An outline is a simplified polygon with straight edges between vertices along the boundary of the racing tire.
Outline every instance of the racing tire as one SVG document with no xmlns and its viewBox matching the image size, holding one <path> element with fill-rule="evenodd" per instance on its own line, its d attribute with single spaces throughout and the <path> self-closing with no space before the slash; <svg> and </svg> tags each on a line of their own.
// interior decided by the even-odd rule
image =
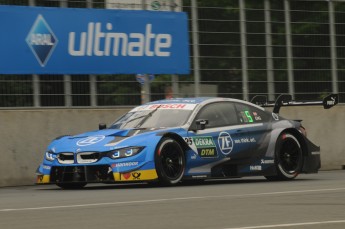
<svg viewBox="0 0 345 229">
<path fill-rule="evenodd" d="M 265 176 L 267 180 L 274 181 L 292 180 L 298 176 L 302 169 L 303 165 L 303 152 L 300 144 L 296 137 L 289 133 L 284 133 L 279 136 L 277 141 L 275 155 L 275 164 L 277 172 L 277 175 L 273 176 Z"/>
<path fill-rule="evenodd" d="M 170 186 L 175 185 L 181 181 L 185 171 L 185 157 L 184 152 L 178 142 L 173 139 L 169 138 L 163 138 L 159 143 L 155 155 L 155 164 L 158 177 L 158 181 L 160 185 L 166 186 Z"/>
<path fill-rule="evenodd" d="M 66 190 L 81 189 L 85 186 L 86 186 L 87 183 L 85 182 L 81 182 L 77 183 L 57 183 L 56 185 L 61 188 Z"/>
</svg>

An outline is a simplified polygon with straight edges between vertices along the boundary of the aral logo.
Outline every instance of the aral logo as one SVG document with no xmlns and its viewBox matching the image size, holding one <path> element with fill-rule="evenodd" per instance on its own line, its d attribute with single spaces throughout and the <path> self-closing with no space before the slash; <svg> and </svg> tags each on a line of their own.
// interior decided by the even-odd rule
<svg viewBox="0 0 345 229">
<path fill-rule="evenodd" d="M 28 44 L 36 58 L 42 67 L 44 67 L 48 61 L 52 53 L 58 42 L 58 40 L 49 26 L 45 20 L 42 15 L 38 15 L 38 16 L 31 29 L 26 39 L 27 44 Z"/>
</svg>

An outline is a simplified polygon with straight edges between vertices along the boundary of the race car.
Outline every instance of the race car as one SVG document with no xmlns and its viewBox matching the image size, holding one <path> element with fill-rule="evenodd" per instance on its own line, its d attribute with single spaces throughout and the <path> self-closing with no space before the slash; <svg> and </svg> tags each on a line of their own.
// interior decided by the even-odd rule
<svg viewBox="0 0 345 229">
<path fill-rule="evenodd" d="M 270 180 L 290 180 L 295 178 L 301 173 L 316 173 L 320 167 L 320 148 L 308 140 L 305 129 L 302 125 L 300 120 L 289 120 L 279 116 L 279 109 L 283 106 L 298 106 L 321 105 L 325 108 L 329 108 L 337 104 L 339 97 L 335 94 L 327 96 L 323 101 L 316 101 L 304 102 L 292 101 L 291 96 L 285 95 L 280 96 L 275 103 L 270 103 L 263 97 L 257 96 L 250 102 L 227 98 L 183 98 L 154 101 L 137 107 L 129 111 L 108 127 L 104 124 L 98 124 L 100 129 L 72 136 L 61 136 L 52 141 L 45 151 L 43 161 L 37 169 L 37 184 L 55 184 L 64 189 L 71 189 L 82 188 L 88 183 L 146 182 L 167 185 L 174 185 L 186 181 L 202 181 L 207 179 L 228 178 L 251 176 L 263 176 Z M 268 111 L 263 107 L 273 107 L 273 111 Z"/>
</svg>

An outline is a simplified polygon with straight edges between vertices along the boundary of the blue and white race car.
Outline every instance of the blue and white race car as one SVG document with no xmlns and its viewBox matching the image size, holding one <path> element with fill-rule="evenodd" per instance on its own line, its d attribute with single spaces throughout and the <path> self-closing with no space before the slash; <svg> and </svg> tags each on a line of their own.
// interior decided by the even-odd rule
<svg viewBox="0 0 345 229">
<path fill-rule="evenodd" d="M 174 185 L 182 181 L 251 176 L 264 176 L 269 180 L 292 180 L 300 173 L 316 173 L 320 167 L 320 148 L 309 141 L 306 136 L 306 131 L 299 121 L 285 119 L 278 114 L 280 106 L 321 105 L 328 109 L 337 103 L 337 95 L 330 95 L 320 102 L 295 102 L 288 96 L 280 96 L 274 105 L 259 98 L 254 99 L 260 105 L 236 99 L 222 98 L 187 98 L 163 100 L 148 103 L 134 108 L 108 127 L 104 124 L 100 124 L 97 130 L 73 136 L 65 136 L 59 137 L 52 141 L 45 152 L 43 161 L 37 169 L 37 184 L 55 184 L 65 189 L 74 188 L 82 188 L 88 183 L 140 182 L 158 182 L 164 185 Z M 264 106 L 274 106 L 273 112 L 265 110 Z"/>
</svg>

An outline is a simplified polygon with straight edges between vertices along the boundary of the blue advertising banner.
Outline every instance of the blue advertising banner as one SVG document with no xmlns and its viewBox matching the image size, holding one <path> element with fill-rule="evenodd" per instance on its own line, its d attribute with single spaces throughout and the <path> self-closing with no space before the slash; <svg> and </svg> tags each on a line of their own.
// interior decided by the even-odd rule
<svg viewBox="0 0 345 229">
<path fill-rule="evenodd" d="M 187 17 L 185 13 L 177 12 L 162 12 L 119 10 L 90 9 L 52 8 L 11 6 L 0 6 L 0 74 L 134 74 L 138 73 L 153 74 L 188 74 L 190 69 L 189 62 L 189 53 Z"/>
</svg>

